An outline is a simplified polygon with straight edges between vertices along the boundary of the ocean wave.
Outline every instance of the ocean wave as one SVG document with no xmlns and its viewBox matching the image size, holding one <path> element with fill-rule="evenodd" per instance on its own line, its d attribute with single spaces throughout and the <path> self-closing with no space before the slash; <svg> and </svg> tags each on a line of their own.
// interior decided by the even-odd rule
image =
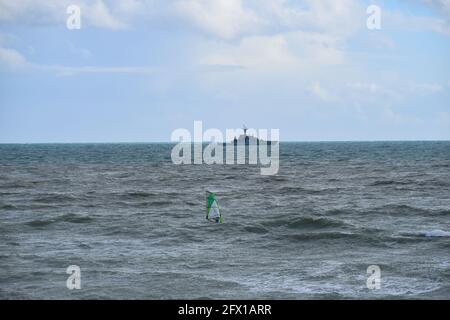
<svg viewBox="0 0 450 320">
<path fill-rule="evenodd" d="M 341 215 L 350 213 L 353 211 L 350 209 L 344 209 L 332 208 L 334 209 L 327 210 L 325 213 L 325 215 L 329 216 L 333 215 L 338 216 L 336 215 Z"/>
<path fill-rule="evenodd" d="M 294 242 L 298 241 L 315 240 L 326 240 L 349 239 L 356 239 L 360 241 L 364 239 L 365 235 L 348 232 L 341 232 L 333 231 L 331 232 L 310 232 L 297 234 L 286 235 L 282 237 Z"/>
<path fill-rule="evenodd" d="M 279 190 L 281 193 L 286 194 L 302 192 L 311 191 L 315 191 L 313 190 L 309 190 L 299 186 L 284 186 L 279 189 Z"/>
<path fill-rule="evenodd" d="M 94 220 L 92 217 L 82 215 L 74 214 L 66 214 L 57 218 L 57 221 L 67 222 L 76 223 L 86 223 L 90 222 Z"/>
<path fill-rule="evenodd" d="M 157 193 L 151 192 L 135 191 L 133 192 L 128 192 L 124 194 L 120 195 L 123 197 L 128 198 L 148 198 L 157 197 L 160 195 Z"/>
<path fill-rule="evenodd" d="M 163 197 L 176 197 L 180 195 L 179 193 L 172 191 L 163 192 L 141 191 L 130 191 L 132 192 L 116 193 L 110 194 L 111 196 L 118 197 L 124 200 L 134 200 L 155 199 L 159 200 Z"/>
<path fill-rule="evenodd" d="M 0 209 L 11 210 L 17 209 L 17 207 L 15 205 L 3 203 L 0 203 Z"/>
<path fill-rule="evenodd" d="M 397 214 L 401 215 L 405 214 L 422 213 L 429 212 L 429 210 L 409 205 L 403 204 L 387 204 L 382 206 L 381 206 L 373 208 L 374 209 L 368 210 L 372 213 L 381 213 L 383 214 L 388 213 L 392 215 L 396 215 Z"/>
<path fill-rule="evenodd" d="M 86 216 L 75 214 L 69 213 L 71 214 L 65 214 L 61 216 L 52 219 L 40 220 L 35 220 L 26 222 L 25 224 L 34 227 L 44 227 L 48 225 L 60 222 L 79 223 L 88 223 L 94 220 L 94 219 L 88 216 Z"/>
<path fill-rule="evenodd" d="M 279 189 L 279 192 L 286 195 L 293 194 L 303 193 L 306 194 L 318 194 L 334 192 L 338 192 L 341 188 L 331 188 L 311 189 L 298 186 L 284 186 Z"/>
<path fill-rule="evenodd" d="M 45 204 L 52 203 L 56 203 L 56 204 L 64 202 L 70 202 L 74 201 L 79 200 L 78 198 L 72 195 L 66 194 L 47 194 L 43 195 L 40 195 L 32 201 L 39 203 L 43 203 Z"/>
<path fill-rule="evenodd" d="M 55 222 L 54 220 L 34 220 L 32 221 L 26 222 L 26 225 L 28 225 L 32 227 L 43 227 L 51 224 Z"/>
<path fill-rule="evenodd" d="M 410 242 L 423 241 L 427 241 L 426 238 L 445 238 L 450 237 L 450 232 L 438 229 L 434 230 L 432 230 L 416 232 L 406 232 L 402 233 L 398 236 L 396 236 L 392 237 L 393 240 L 397 242 L 403 243 Z"/>
<path fill-rule="evenodd" d="M 249 233 L 264 234 L 265 234 L 269 232 L 270 231 L 262 226 L 255 225 L 253 226 L 246 226 L 244 227 L 244 231 Z"/>
<path fill-rule="evenodd" d="M 450 184 L 448 181 L 444 180 L 439 180 L 435 178 L 431 178 L 433 179 L 420 180 L 416 179 L 413 180 L 409 179 L 403 181 L 393 180 L 378 180 L 374 182 L 369 184 L 369 186 L 410 186 L 410 188 L 425 187 L 423 186 L 434 187 L 442 187 L 449 186 Z M 404 188 L 397 188 L 400 189 L 406 189 Z"/>
<path fill-rule="evenodd" d="M 441 163 L 437 164 L 434 164 L 431 166 L 437 168 L 442 167 L 446 168 L 450 167 L 450 163 Z"/>
<path fill-rule="evenodd" d="M 373 186 L 380 186 L 397 185 L 405 185 L 413 183 L 409 181 L 405 181 L 387 180 L 378 180 L 368 185 Z"/>
<path fill-rule="evenodd" d="M 16 181 L 18 182 L 14 182 L 4 183 L 0 184 L 0 189 L 15 189 L 20 188 L 18 189 L 27 188 L 34 188 L 38 182 L 30 181 L 32 182 L 22 182 Z"/>
<path fill-rule="evenodd" d="M 408 243 L 420 241 L 420 238 L 416 237 L 397 236 L 389 235 L 381 230 L 361 228 L 360 229 L 344 230 L 333 230 L 310 231 L 299 233 L 282 235 L 283 239 L 293 243 L 307 241 L 331 241 L 336 240 L 349 241 L 349 243 L 356 244 L 356 243 L 360 246 L 366 245 L 370 247 L 375 246 L 385 248 L 389 248 L 401 243 Z"/>
<path fill-rule="evenodd" d="M 426 208 L 405 204 L 386 204 L 386 205 L 374 207 L 367 210 L 362 213 L 379 214 L 388 214 L 393 216 L 397 215 L 401 216 L 414 214 L 425 215 L 423 214 L 432 215 L 441 215 L 445 216 L 450 214 L 450 210 L 446 208 L 431 208 L 433 207 Z M 335 211 L 332 210 L 328 213 L 346 213 L 338 211 L 340 210 Z"/>
<path fill-rule="evenodd" d="M 260 179 L 263 183 L 267 183 L 271 184 L 277 182 L 284 182 L 289 181 L 289 178 L 285 176 L 275 175 L 271 175 L 269 176 L 264 176 L 260 177 Z"/>
<path fill-rule="evenodd" d="M 450 233 L 449 231 L 445 231 L 437 229 L 436 230 L 426 231 L 421 233 L 423 236 L 428 237 L 450 237 Z"/>
<path fill-rule="evenodd" d="M 292 218 L 285 218 L 277 219 L 270 221 L 266 221 L 261 224 L 269 227 L 285 227 L 291 229 L 316 228 L 340 227 L 345 226 L 344 222 L 339 221 L 326 218 L 304 217 L 296 217 Z"/>
<path fill-rule="evenodd" d="M 158 201 L 153 201 L 149 203 L 148 202 L 148 206 L 165 207 L 166 207 L 173 204 L 173 202 L 169 200 L 156 200 Z M 179 216 L 183 216 L 182 212 L 180 212 Z"/>
</svg>

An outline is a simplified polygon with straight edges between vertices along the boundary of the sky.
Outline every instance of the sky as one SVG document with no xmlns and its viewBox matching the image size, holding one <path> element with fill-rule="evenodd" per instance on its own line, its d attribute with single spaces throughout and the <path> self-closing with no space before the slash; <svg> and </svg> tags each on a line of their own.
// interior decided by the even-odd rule
<svg viewBox="0 0 450 320">
<path fill-rule="evenodd" d="M 174 129 L 185 128 L 192 132 L 195 120 L 203 121 L 203 129 L 217 128 L 223 131 L 244 125 L 257 129 L 279 129 L 281 141 L 450 140 L 450 0 L 391 0 L 387 1 L 343 0 L 32 0 L 0 0 L 0 143 L 93 142 L 169 142 Z M 70 4 L 80 7 L 81 29 L 67 29 L 67 8 Z M 380 29 L 368 29 L 368 5 L 377 5 L 381 10 Z"/>
</svg>

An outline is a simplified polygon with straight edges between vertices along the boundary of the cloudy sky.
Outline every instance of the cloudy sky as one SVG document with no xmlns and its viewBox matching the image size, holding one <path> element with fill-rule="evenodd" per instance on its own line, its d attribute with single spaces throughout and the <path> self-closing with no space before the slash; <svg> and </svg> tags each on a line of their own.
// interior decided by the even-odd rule
<svg viewBox="0 0 450 320">
<path fill-rule="evenodd" d="M 40 0 L 0 0 L 0 142 L 144 142 L 169 141 L 172 131 L 178 128 L 193 130 L 193 120 L 202 120 L 205 128 L 240 128 L 243 123 L 252 128 L 279 128 L 281 140 L 301 141 L 322 140 L 401 140 L 450 139 L 450 0 L 358 1 L 354 0 Z M 371 3 L 381 7 L 381 30 L 369 30 L 366 25 L 368 7 Z M 78 5 L 81 9 L 81 30 L 69 30 L 66 26 L 68 5 Z"/>
</svg>

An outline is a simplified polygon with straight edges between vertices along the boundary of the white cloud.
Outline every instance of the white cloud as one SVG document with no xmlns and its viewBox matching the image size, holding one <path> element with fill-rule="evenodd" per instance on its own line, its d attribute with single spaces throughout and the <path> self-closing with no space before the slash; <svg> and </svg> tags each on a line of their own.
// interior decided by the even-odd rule
<svg viewBox="0 0 450 320">
<path fill-rule="evenodd" d="M 126 27 L 125 23 L 111 13 L 111 9 L 117 8 L 123 11 L 119 15 L 130 13 L 125 9 L 126 5 L 116 5 L 119 2 L 98 0 L 91 1 L 85 0 L 76 1 L 68 0 L 61 0 L 57 1 L 51 0 L 22 0 L 18 1 L 0 0 L 0 22 L 15 23 L 26 25 L 51 25 L 58 24 L 65 27 L 65 22 L 68 16 L 66 10 L 69 5 L 75 4 L 80 6 L 81 10 L 82 26 L 91 26 L 112 29 L 121 29 Z M 125 2 L 130 3 L 130 1 Z"/>
<path fill-rule="evenodd" d="M 376 79 L 377 83 L 374 79 L 363 77 L 360 80 L 349 82 L 344 86 L 340 88 L 339 94 L 348 104 L 359 105 L 370 107 L 374 107 L 398 105 L 404 102 L 406 98 L 411 96 L 410 92 L 405 92 L 405 85 L 395 80 L 380 79 Z M 379 82 L 383 83 L 382 86 Z"/>
<path fill-rule="evenodd" d="M 245 1 L 239 0 L 177 0 L 174 5 L 175 11 L 192 24 L 203 31 L 223 39 L 231 39 L 245 35 L 257 35 L 290 32 L 299 30 L 317 32 L 326 32 L 332 34 L 348 35 L 364 27 L 365 8 L 358 1 L 352 0 L 306 0 L 295 2 L 280 0 L 249 0 Z M 359 16 L 363 19 L 354 19 Z"/>
<path fill-rule="evenodd" d="M 62 18 L 58 19 L 58 10 L 65 14 L 65 7 L 62 1 L 36 0 L 35 1 L 31 0 L 16 1 L 0 0 L 0 22 L 13 22 L 25 25 L 30 24 L 47 24 L 52 23 L 58 20 L 63 21 Z"/>
<path fill-rule="evenodd" d="M 82 18 L 86 19 L 90 25 L 97 27 L 111 29 L 123 29 L 127 27 L 127 25 L 111 14 L 110 10 L 106 4 L 101 0 L 96 0 L 94 4 L 85 4 L 81 7 L 82 13 Z"/>
<path fill-rule="evenodd" d="M 244 38 L 239 44 L 235 45 L 222 43 L 220 44 L 215 43 L 209 44 L 205 47 L 206 56 L 201 57 L 200 64 L 213 65 L 240 65 L 249 68 L 261 68 L 259 67 L 269 68 L 289 66 L 297 62 L 296 57 L 290 53 L 287 42 L 284 36 L 278 35 L 269 37 L 257 36 Z"/>
<path fill-rule="evenodd" d="M 340 94 L 341 96 L 352 97 L 353 100 L 366 103 L 376 104 L 381 102 L 382 104 L 391 103 L 397 104 L 402 101 L 403 101 L 409 97 L 426 96 L 438 93 L 442 90 L 442 86 L 435 83 L 420 83 L 411 81 L 400 83 L 393 80 L 386 83 L 382 86 L 373 82 L 356 82 L 348 83 L 346 88 L 351 90 L 349 91 L 344 90 Z"/>
<path fill-rule="evenodd" d="M 100 66 L 87 66 L 75 67 L 52 65 L 35 65 L 34 68 L 39 69 L 45 71 L 54 71 L 57 75 L 64 76 L 70 76 L 79 74 L 90 73 L 98 73 L 135 74 L 152 74 L 158 71 L 154 68 L 142 67 L 124 67 L 108 66 L 104 67 Z"/>
<path fill-rule="evenodd" d="M 115 30 L 129 27 L 136 23 L 150 23 L 156 17 L 164 17 L 164 24 L 179 24 L 182 20 L 186 28 L 194 28 L 212 36 L 228 40 L 248 35 L 266 35 L 297 31 L 324 33 L 335 35 L 348 36 L 365 28 L 366 8 L 362 2 L 355 0 L 306 0 L 298 1 L 274 0 L 121 0 L 22 0 L 18 1 L 0 0 L 0 22 L 39 25 L 58 24 L 63 25 L 67 17 L 66 9 L 68 5 L 75 4 L 81 6 L 83 26 L 90 26 Z M 426 30 L 450 35 L 450 0 L 420 0 L 420 2 L 433 6 L 441 13 L 441 17 L 406 15 L 402 13 L 383 10 L 383 21 L 391 23 L 395 26 L 412 30 Z"/>
<path fill-rule="evenodd" d="M 245 37 L 237 43 L 210 42 L 201 45 L 199 61 L 198 64 L 227 65 L 237 65 L 259 71 L 296 72 L 300 70 L 309 69 L 316 67 L 323 67 L 342 64 L 345 60 L 344 52 L 340 48 L 340 41 L 334 37 L 321 34 L 301 32 L 292 32 L 290 33 L 278 34 L 270 36 L 253 36 Z"/>
<path fill-rule="evenodd" d="M 450 26 L 448 18 L 444 17 L 428 16 L 420 16 L 408 14 L 398 11 L 392 12 L 387 11 L 383 13 L 384 20 L 386 24 L 390 25 L 394 28 L 412 32 L 423 31 L 433 32 L 445 35 L 450 37 Z"/>
<path fill-rule="evenodd" d="M 58 75 L 65 76 L 87 73 L 115 73 L 138 74 L 152 74 L 159 71 L 155 68 L 144 67 L 140 66 L 134 67 L 124 66 L 126 67 L 110 66 L 82 66 L 76 67 L 57 65 L 46 65 L 33 63 L 27 60 L 25 56 L 15 49 L 0 47 L 0 71 L 15 71 L 20 70 L 24 71 L 29 70 L 34 70 L 48 72 L 54 72 Z"/>
<path fill-rule="evenodd" d="M 410 91 L 415 94 L 422 95 L 427 95 L 434 94 L 439 92 L 443 89 L 441 85 L 434 83 L 425 83 L 409 82 L 408 86 Z"/>
<path fill-rule="evenodd" d="M 110 29 L 123 29 L 138 23 L 149 23 L 158 17 L 164 20 L 163 24 L 179 24 L 181 19 L 187 28 L 194 28 L 215 37 L 228 40 L 248 35 L 267 35 L 301 30 L 307 32 L 325 33 L 335 35 L 348 36 L 365 28 L 366 6 L 358 0 L 304 0 L 298 1 L 276 0 L 123 0 L 24 0 L 17 1 L 0 0 L 0 22 L 15 23 L 23 25 L 41 25 L 56 24 L 63 25 L 67 17 L 66 9 L 68 5 L 75 4 L 81 7 L 83 25 Z M 426 30 L 450 35 L 450 0 L 410 0 L 432 6 L 439 12 L 441 17 L 406 15 L 402 13 L 383 10 L 383 22 L 392 23 L 396 26 L 413 30 Z"/>
<path fill-rule="evenodd" d="M 174 7 L 178 14 L 189 21 L 202 30 L 206 32 L 221 38 L 230 39 L 243 33 L 257 30 L 258 26 L 261 22 L 256 14 L 252 11 L 248 9 L 244 9 L 241 0 L 218 0 L 214 1 L 208 0 L 180 0 L 175 2 Z"/>
<path fill-rule="evenodd" d="M 364 26 L 366 17 L 365 8 L 359 1 L 349 0 L 343 0 L 339 1 L 331 0 L 306 0 L 305 3 L 309 9 L 308 11 L 307 18 L 309 24 L 323 31 L 340 34 L 351 34 L 356 30 Z M 356 18 L 361 16 L 361 19 Z"/>
<path fill-rule="evenodd" d="M 420 0 L 421 2 L 432 6 L 441 12 L 442 15 L 448 19 L 450 19 L 450 0 Z"/>
<path fill-rule="evenodd" d="M 356 83 L 352 83 L 348 84 L 348 87 L 355 90 L 366 92 L 372 94 L 374 94 L 380 92 L 380 88 L 377 84 L 373 83 L 369 83 L 355 82 Z"/>
<path fill-rule="evenodd" d="M 116 11 L 122 13 L 122 15 L 127 16 L 134 16 L 139 14 L 139 13 L 148 9 L 146 6 L 154 2 L 152 0 L 149 4 L 145 1 L 139 0 L 119 0 L 115 2 L 115 5 Z"/>
<path fill-rule="evenodd" d="M 0 48 L 0 70 L 14 70 L 23 69 L 29 66 L 29 64 L 24 56 L 16 50 L 8 48 Z"/>
<path fill-rule="evenodd" d="M 418 125 L 423 124 L 423 120 L 416 116 L 410 115 L 405 115 L 405 114 L 394 111 L 392 107 L 384 107 L 382 114 L 382 118 L 386 121 L 399 125 L 411 125 L 415 126 Z"/>
<path fill-rule="evenodd" d="M 92 57 L 92 52 L 88 49 L 84 48 L 80 48 L 76 46 L 71 42 L 68 42 L 69 52 L 77 56 L 79 56 L 83 58 L 84 59 L 88 59 Z"/>
<path fill-rule="evenodd" d="M 363 26 L 364 19 L 354 19 L 358 16 L 365 17 L 365 10 L 357 0 L 306 0 L 295 2 L 283 0 L 135 0 L 32 0 L 13 1 L 9 0 L 0 0 L 0 22 L 14 22 L 22 24 L 61 24 L 67 19 L 66 9 L 68 5 L 74 4 L 81 6 L 82 16 L 82 22 L 89 26 L 113 29 L 120 29 L 139 21 L 148 22 L 157 16 L 164 17 L 165 22 L 178 24 L 181 18 L 188 27 L 193 27 L 213 36 L 223 39 L 232 39 L 245 35 L 259 35 L 273 32 L 277 33 L 298 30 L 321 32 L 329 32 L 335 34 L 348 34 Z"/>
<path fill-rule="evenodd" d="M 310 93 L 314 96 L 319 99 L 327 102 L 335 100 L 335 98 L 330 92 L 323 88 L 320 82 L 314 82 L 310 87 L 309 85 L 308 92 Z"/>
</svg>

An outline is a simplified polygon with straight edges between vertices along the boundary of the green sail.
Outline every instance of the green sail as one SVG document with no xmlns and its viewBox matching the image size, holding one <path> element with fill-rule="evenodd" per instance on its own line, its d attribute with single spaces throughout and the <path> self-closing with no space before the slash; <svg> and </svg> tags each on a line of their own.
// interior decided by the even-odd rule
<svg viewBox="0 0 450 320">
<path fill-rule="evenodd" d="M 206 206 L 207 210 L 206 215 L 206 219 L 211 222 L 220 223 L 224 222 L 223 221 L 222 216 L 221 209 L 217 201 L 215 193 L 209 192 L 207 190 L 206 195 Z"/>
</svg>

